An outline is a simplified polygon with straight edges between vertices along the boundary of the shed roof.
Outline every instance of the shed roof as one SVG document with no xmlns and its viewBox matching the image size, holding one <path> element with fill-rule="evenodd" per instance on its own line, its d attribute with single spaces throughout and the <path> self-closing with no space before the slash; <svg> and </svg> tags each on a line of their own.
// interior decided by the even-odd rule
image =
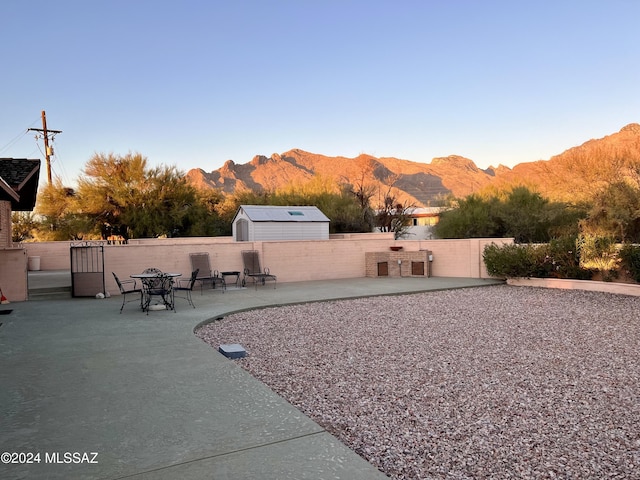
<svg viewBox="0 0 640 480">
<path fill-rule="evenodd" d="M 328 222 L 330 221 L 316 206 L 273 206 L 251 205 L 241 205 L 236 215 L 237 216 L 242 210 L 250 220 L 254 222 Z"/>
<path fill-rule="evenodd" d="M 11 201 L 11 206 L 12 210 L 21 211 L 28 211 L 33 210 L 36 200 L 38 186 L 40 166 L 41 161 L 37 159 L 0 158 L 0 200 L 6 200 Z"/>
</svg>

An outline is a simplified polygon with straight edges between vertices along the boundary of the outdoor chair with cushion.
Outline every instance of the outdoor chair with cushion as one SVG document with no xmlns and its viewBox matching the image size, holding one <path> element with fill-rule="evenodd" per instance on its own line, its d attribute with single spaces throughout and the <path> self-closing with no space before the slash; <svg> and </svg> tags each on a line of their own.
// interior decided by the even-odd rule
<svg viewBox="0 0 640 480">
<path fill-rule="evenodd" d="M 134 299 L 127 301 L 126 298 L 126 294 L 133 295 L 139 295 L 140 308 L 143 308 L 143 289 L 138 287 L 136 280 L 130 279 L 120 280 L 116 274 L 112 272 L 121 294 L 123 297 L 123 302 L 120 309 L 121 314 L 125 304 L 126 303 L 137 300 L 138 299 Z"/>
<path fill-rule="evenodd" d="M 269 269 L 265 267 L 263 271 L 260 265 L 259 251 L 255 250 L 245 250 L 241 252 L 244 265 L 244 271 L 243 286 L 246 285 L 246 280 L 249 279 L 254 282 L 256 289 L 258 283 L 265 285 L 266 281 L 274 281 L 274 288 L 276 288 L 276 276 L 270 273 Z"/>
<path fill-rule="evenodd" d="M 201 295 L 203 289 L 204 283 L 211 283 L 213 289 L 217 284 L 220 284 L 224 291 L 226 288 L 226 284 L 224 278 L 219 275 L 219 272 L 211 269 L 209 256 L 209 252 L 190 253 L 190 259 L 192 271 L 199 271 L 196 281 L 200 282 L 201 290 Z"/>
<path fill-rule="evenodd" d="M 180 279 L 174 287 L 174 298 L 181 298 L 186 299 L 191 306 L 195 309 L 195 305 L 193 303 L 191 294 L 195 283 L 197 280 L 198 271 L 197 269 L 192 272 L 190 279 Z M 184 292 L 184 296 L 180 296 L 180 292 Z"/>
</svg>

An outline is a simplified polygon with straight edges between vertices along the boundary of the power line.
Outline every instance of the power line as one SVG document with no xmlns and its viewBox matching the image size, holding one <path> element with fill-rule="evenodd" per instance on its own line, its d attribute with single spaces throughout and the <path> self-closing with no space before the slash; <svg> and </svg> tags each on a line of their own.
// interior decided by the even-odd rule
<svg viewBox="0 0 640 480">
<path fill-rule="evenodd" d="M 8 150 L 19 141 L 20 141 L 23 136 L 27 133 L 28 129 L 25 129 L 8 142 L 6 145 L 1 148 L 0 149 L 0 153 L 1 153 Z M 38 121 L 36 119 L 35 121 L 30 124 L 32 125 Z"/>
</svg>

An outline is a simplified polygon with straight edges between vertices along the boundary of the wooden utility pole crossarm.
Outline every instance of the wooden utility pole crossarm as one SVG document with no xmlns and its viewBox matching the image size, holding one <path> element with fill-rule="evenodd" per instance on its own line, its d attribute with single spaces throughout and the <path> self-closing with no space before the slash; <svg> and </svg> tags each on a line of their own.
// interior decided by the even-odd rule
<svg viewBox="0 0 640 480">
<path fill-rule="evenodd" d="M 42 114 L 42 122 L 43 128 L 41 129 L 29 128 L 28 131 L 34 131 L 39 132 L 43 135 L 44 141 L 48 183 L 51 185 L 52 183 L 52 178 L 50 157 L 52 153 L 49 144 L 49 134 L 54 135 L 63 132 L 59 130 L 48 130 L 46 122 L 46 113 L 43 109 Z"/>
</svg>

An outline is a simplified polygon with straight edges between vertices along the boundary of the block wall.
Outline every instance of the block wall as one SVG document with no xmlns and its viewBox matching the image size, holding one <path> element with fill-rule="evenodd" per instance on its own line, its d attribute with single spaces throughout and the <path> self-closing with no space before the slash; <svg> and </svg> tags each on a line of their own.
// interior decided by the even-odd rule
<svg viewBox="0 0 640 480">
<path fill-rule="evenodd" d="M 395 255 L 388 265 L 391 271 L 398 268 L 397 259 L 403 260 L 398 275 L 411 276 L 411 259 L 415 256 L 425 259 L 427 249 L 432 252 L 433 260 L 430 264 L 432 276 L 451 277 L 489 278 L 482 259 L 482 251 L 485 245 L 492 242 L 509 243 L 513 239 L 417 240 L 395 241 L 392 234 L 337 235 L 328 240 L 296 241 L 234 242 L 231 237 L 176 239 L 149 239 L 133 241 L 126 245 L 105 245 L 105 275 L 107 290 L 111 293 L 117 293 L 117 287 L 113 278 L 112 271 L 122 278 L 128 278 L 130 274 L 140 272 L 148 267 L 156 267 L 168 272 L 177 272 L 187 277 L 191 270 L 189 253 L 208 252 L 212 269 L 220 271 L 243 271 L 241 250 L 259 250 L 262 268 L 269 268 L 271 273 L 277 275 L 279 282 L 290 282 L 364 277 L 369 275 L 365 256 L 371 252 L 382 252 Z M 70 270 L 70 242 L 24 243 L 28 256 L 41 256 L 41 270 Z M 399 252 L 390 252 L 391 245 L 403 245 L 403 250 Z"/>
</svg>

